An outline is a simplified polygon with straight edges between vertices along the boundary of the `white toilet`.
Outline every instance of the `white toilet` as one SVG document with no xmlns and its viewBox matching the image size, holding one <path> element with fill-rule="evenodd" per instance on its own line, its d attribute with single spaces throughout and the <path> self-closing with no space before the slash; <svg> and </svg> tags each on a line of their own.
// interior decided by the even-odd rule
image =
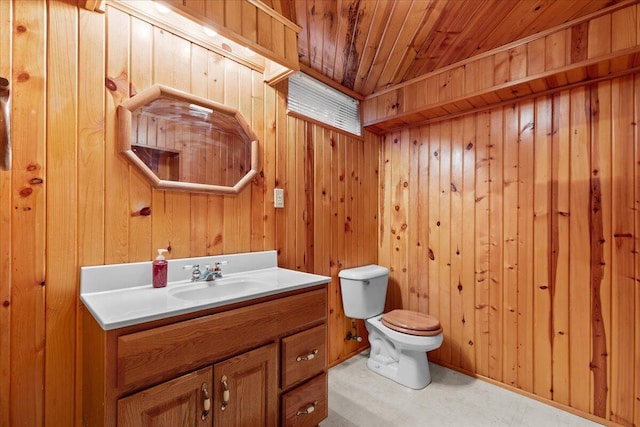
<svg viewBox="0 0 640 427">
<path fill-rule="evenodd" d="M 426 352 L 439 348 L 443 340 L 442 328 L 437 318 L 422 313 L 406 310 L 396 310 L 383 314 L 385 303 L 389 272 L 387 268 L 376 265 L 365 266 L 341 270 L 339 274 L 344 313 L 348 318 L 365 319 L 371 348 L 367 366 L 372 370 L 409 388 L 422 389 L 432 382 Z"/>
</svg>

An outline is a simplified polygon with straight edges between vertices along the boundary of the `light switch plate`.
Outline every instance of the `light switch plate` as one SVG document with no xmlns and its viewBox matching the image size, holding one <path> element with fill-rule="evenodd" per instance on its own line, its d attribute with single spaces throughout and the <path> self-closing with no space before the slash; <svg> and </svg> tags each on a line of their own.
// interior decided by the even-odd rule
<svg viewBox="0 0 640 427">
<path fill-rule="evenodd" d="M 284 208 L 284 189 L 280 188 L 275 188 L 274 191 L 274 207 L 277 208 Z"/>
</svg>

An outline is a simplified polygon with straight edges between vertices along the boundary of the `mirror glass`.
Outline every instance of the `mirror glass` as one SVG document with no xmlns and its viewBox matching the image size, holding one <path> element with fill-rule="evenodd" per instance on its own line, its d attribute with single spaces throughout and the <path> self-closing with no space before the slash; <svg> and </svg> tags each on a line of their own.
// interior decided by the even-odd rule
<svg viewBox="0 0 640 427">
<path fill-rule="evenodd" d="M 236 110 L 203 98 L 160 85 L 156 85 L 123 102 L 118 108 L 118 121 L 121 152 L 139 169 L 156 188 L 200 192 L 227 194 L 237 194 L 258 172 L 258 140 L 241 114 Z"/>
</svg>

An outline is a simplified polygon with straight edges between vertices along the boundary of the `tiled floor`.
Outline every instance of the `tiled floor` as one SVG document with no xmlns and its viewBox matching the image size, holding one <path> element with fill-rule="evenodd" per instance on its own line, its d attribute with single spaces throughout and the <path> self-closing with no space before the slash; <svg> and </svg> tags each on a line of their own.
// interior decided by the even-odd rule
<svg viewBox="0 0 640 427">
<path fill-rule="evenodd" d="M 366 351 L 329 370 L 329 417 L 321 423 L 320 427 L 372 427 L 473 426 L 574 427 L 591 427 L 601 425 L 534 400 L 431 363 L 432 384 L 422 390 L 409 390 L 369 370 L 365 365 L 368 355 Z"/>
</svg>

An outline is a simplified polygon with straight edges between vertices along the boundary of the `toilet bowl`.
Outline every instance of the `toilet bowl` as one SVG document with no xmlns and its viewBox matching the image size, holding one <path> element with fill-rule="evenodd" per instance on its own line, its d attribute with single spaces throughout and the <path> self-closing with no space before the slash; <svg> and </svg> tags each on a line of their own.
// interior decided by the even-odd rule
<svg viewBox="0 0 640 427">
<path fill-rule="evenodd" d="M 365 319 L 371 347 L 367 365 L 369 369 L 394 381 L 408 388 L 421 389 L 427 386 L 431 381 L 429 366 L 426 352 L 439 348 L 443 340 L 442 328 L 436 318 L 425 314 L 408 310 L 395 310 L 383 314 L 389 270 L 376 264 L 343 270 L 339 273 L 344 312 L 347 317 Z"/>
<path fill-rule="evenodd" d="M 416 389 L 421 389 L 427 386 L 431 381 L 431 377 L 426 352 L 439 348 L 443 340 L 442 330 L 435 335 L 414 335 L 392 329 L 383 323 L 383 314 L 366 320 L 366 325 L 369 336 L 369 341 L 371 346 L 369 358 L 367 362 L 368 368 L 409 388 Z"/>
</svg>

